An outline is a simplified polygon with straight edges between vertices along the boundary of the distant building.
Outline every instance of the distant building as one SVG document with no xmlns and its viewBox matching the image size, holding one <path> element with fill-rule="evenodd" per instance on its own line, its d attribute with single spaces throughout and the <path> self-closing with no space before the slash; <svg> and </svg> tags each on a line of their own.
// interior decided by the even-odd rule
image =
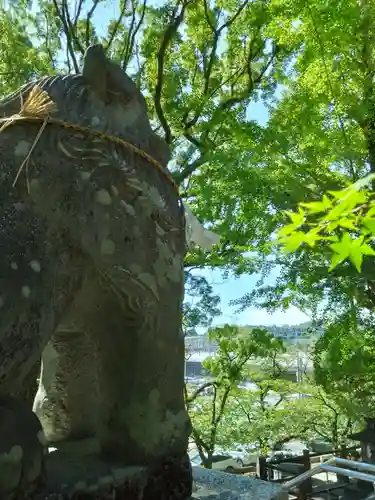
<svg viewBox="0 0 375 500">
<path fill-rule="evenodd" d="M 202 353 L 194 353 L 186 360 L 185 365 L 185 377 L 190 378 L 199 378 L 207 376 L 207 372 L 203 366 L 203 361 L 209 357 L 209 353 L 204 352 Z"/>
<path fill-rule="evenodd" d="M 198 335 L 196 336 L 191 336 L 185 337 L 185 346 L 187 354 L 188 355 L 192 353 L 197 353 L 201 352 L 212 353 L 216 352 L 217 347 L 217 343 L 209 339 L 208 335 Z"/>
<path fill-rule="evenodd" d="M 188 377 L 204 377 L 207 373 L 202 364 L 206 358 L 216 353 L 217 347 L 217 343 L 210 340 L 207 335 L 202 335 L 198 336 L 185 337 L 185 376 Z"/>
</svg>

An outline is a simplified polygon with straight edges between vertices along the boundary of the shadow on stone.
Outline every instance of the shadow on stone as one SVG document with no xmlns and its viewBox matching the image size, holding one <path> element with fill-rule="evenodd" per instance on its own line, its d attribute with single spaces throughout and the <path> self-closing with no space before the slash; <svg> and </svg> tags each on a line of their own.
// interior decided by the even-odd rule
<svg viewBox="0 0 375 500">
<path fill-rule="evenodd" d="M 36 500 L 40 500 L 56 498 L 64 499 L 97 499 L 116 498 L 130 500 L 185 500 L 191 497 L 191 472 L 190 463 L 187 456 L 182 457 L 172 457 L 168 460 L 147 467 L 125 466 L 119 463 L 111 463 L 94 454 L 75 454 L 65 448 L 65 451 L 51 450 L 46 460 L 47 481 L 45 486 L 34 496 Z"/>
</svg>

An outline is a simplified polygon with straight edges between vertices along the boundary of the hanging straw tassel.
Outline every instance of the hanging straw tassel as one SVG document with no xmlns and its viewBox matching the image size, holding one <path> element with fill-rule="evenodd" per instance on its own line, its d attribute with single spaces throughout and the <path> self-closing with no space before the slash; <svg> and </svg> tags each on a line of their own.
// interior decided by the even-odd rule
<svg viewBox="0 0 375 500">
<path fill-rule="evenodd" d="M 31 118 L 43 119 L 43 122 L 33 143 L 26 157 L 22 163 L 13 182 L 13 188 L 15 185 L 24 167 L 26 166 L 26 175 L 28 168 L 28 164 L 30 157 L 48 122 L 51 113 L 57 110 L 57 107 L 47 92 L 42 90 L 38 86 L 34 86 L 30 92 L 27 99 L 22 105 L 20 112 L 17 114 L 12 116 L 7 120 L 5 122 L 0 129 L 0 133 L 5 129 L 19 120 L 27 118 Z M 30 192 L 27 174 L 26 179 L 28 190 Z"/>
<path fill-rule="evenodd" d="M 52 112 L 56 111 L 57 108 L 54 102 L 46 91 L 41 90 L 39 86 L 34 86 L 29 94 L 28 98 L 23 105 L 19 114 L 20 116 L 27 117 L 34 117 L 44 118 L 49 116 Z"/>
<path fill-rule="evenodd" d="M 30 92 L 27 99 L 22 105 L 20 112 L 8 118 L 4 123 L 0 129 L 0 132 L 18 120 L 21 120 L 25 118 L 33 118 L 44 119 L 49 117 L 51 113 L 57 110 L 57 107 L 47 92 L 42 90 L 38 86 L 34 86 Z M 21 96 L 21 103 L 22 101 L 22 94 Z"/>
</svg>

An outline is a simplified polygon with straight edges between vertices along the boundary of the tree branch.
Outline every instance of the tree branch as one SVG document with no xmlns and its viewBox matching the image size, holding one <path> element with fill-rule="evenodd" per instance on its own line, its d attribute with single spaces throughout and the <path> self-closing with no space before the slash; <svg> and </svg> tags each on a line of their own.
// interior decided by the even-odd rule
<svg viewBox="0 0 375 500">
<path fill-rule="evenodd" d="M 217 416 L 216 415 L 216 406 L 217 388 L 218 387 L 214 386 L 213 409 L 211 423 L 210 442 L 213 451 L 215 444 L 216 440 L 217 430 L 223 416 L 225 407 L 231 388 L 232 387 L 228 386 L 224 389 L 224 393 L 222 398 Z"/>
<path fill-rule="evenodd" d="M 89 11 L 87 15 L 86 22 L 86 29 L 85 36 L 86 46 L 87 48 L 90 44 L 90 32 L 91 20 L 94 13 L 98 5 L 100 0 L 93 0 L 93 5 Z"/>
<path fill-rule="evenodd" d="M 127 5 L 126 1 L 123 1 L 119 16 L 118 17 L 114 26 L 106 47 L 107 50 L 110 51 L 113 41 L 118 31 L 121 24 L 126 11 Z"/>
<path fill-rule="evenodd" d="M 131 32 L 131 34 L 129 43 L 127 46 L 125 58 L 124 62 L 126 62 L 126 64 L 125 69 L 129 63 L 133 50 L 135 43 L 135 38 L 143 22 L 145 14 L 147 2 L 147 0 L 144 0 L 142 8 L 141 15 L 139 21 L 134 30 L 133 29 L 129 32 L 129 36 Z M 132 18 L 132 22 L 133 24 L 133 20 Z"/>
<path fill-rule="evenodd" d="M 203 391 L 209 387 L 215 387 L 215 384 L 212 382 L 207 382 L 197 389 L 194 392 L 190 397 L 189 397 L 186 392 L 186 398 L 185 400 L 187 404 L 189 404 L 193 402 Z"/>
<path fill-rule="evenodd" d="M 75 10 L 74 21 L 75 26 L 78 20 L 79 20 L 83 5 L 85 4 L 84 0 L 78 0 L 78 6 L 76 6 Z"/>
<path fill-rule="evenodd" d="M 249 424 L 253 423 L 252 422 L 251 419 L 251 415 L 245 408 L 238 398 L 235 398 L 235 400 L 243 413 L 244 413 L 247 419 Z"/>
<path fill-rule="evenodd" d="M 267 71 L 277 56 L 278 48 L 274 45 L 272 52 L 256 79 L 254 79 L 251 70 L 251 61 L 260 51 L 254 51 L 256 36 L 255 34 L 250 43 L 249 53 L 247 59 L 245 67 L 237 70 L 228 78 L 209 93 L 209 87 L 205 86 L 204 90 L 207 94 L 206 99 L 212 99 L 217 92 L 225 85 L 234 78 L 238 79 L 247 72 L 249 81 L 247 90 L 239 95 L 230 97 L 219 104 L 213 114 L 213 118 L 218 112 L 222 112 L 227 109 L 248 99 L 254 90 L 261 81 Z M 180 184 L 198 168 L 204 164 L 207 160 L 206 156 L 206 151 L 211 149 L 216 146 L 214 144 L 206 145 L 205 142 L 210 134 L 207 129 L 198 141 L 188 130 L 195 125 L 204 109 L 204 102 L 193 118 L 187 122 L 188 111 L 184 116 L 183 121 L 185 122 L 184 131 L 185 129 L 184 137 L 200 151 L 200 157 L 190 164 L 186 165 L 181 172 L 175 174 L 174 178 L 177 184 Z M 234 16 L 223 25 L 216 31 L 219 31 L 233 22 L 247 4 L 246 0 Z"/>
<path fill-rule="evenodd" d="M 47 52 L 52 64 L 53 69 L 55 70 L 56 68 L 56 64 L 54 59 L 52 53 L 50 45 L 49 23 L 48 17 L 46 12 L 44 12 L 44 15 L 46 27 L 46 33 L 45 40 L 46 48 Z"/>
<path fill-rule="evenodd" d="M 217 425 L 216 422 L 216 406 L 217 392 L 217 388 L 218 387 L 214 386 L 214 391 L 212 401 L 212 412 L 211 416 L 210 435 L 210 449 L 213 450 L 214 448 L 216 432 Z"/>
<path fill-rule="evenodd" d="M 275 403 L 273 407 L 275 408 L 281 404 L 284 400 L 285 399 L 283 395 L 282 397 L 280 394 L 279 400 Z"/>
<path fill-rule="evenodd" d="M 70 36 L 73 40 L 76 46 L 83 56 L 84 52 L 84 49 L 77 35 L 76 30 L 76 24 L 72 22 L 71 18 L 70 17 L 69 9 L 67 0 L 62 0 L 62 7 L 64 14 L 66 22 L 66 24 L 68 27 L 68 32 Z"/>
<path fill-rule="evenodd" d="M 254 89 L 261 81 L 267 71 L 275 59 L 278 51 L 276 44 L 267 62 L 263 67 L 256 79 L 251 78 L 249 82 L 248 89 L 241 95 L 231 97 L 219 104 L 217 110 L 223 111 L 229 108 L 246 100 Z"/>
<path fill-rule="evenodd" d="M 189 2 L 184 0 L 180 13 L 175 17 L 180 2 L 177 4 L 171 20 L 164 33 L 157 56 L 157 80 L 154 95 L 154 104 L 156 113 L 165 133 L 165 140 L 169 146 L 172 142 L 172 133 L 164 114 L 161 104 L 161 98 L 164 73 L 164 62 L 167 48 L 170 42 L 177 31 L 183 20 L 186 8 Z"/>
<path fill-rule="evenodd" d="M 79 73 L 79 69 L 72 44 L 70 35 L 69 31 L 69 27 L 66 18 L 65 20 L 65 15 L 64 10 L 60 11 L 60 9 L 58 5 L 57 0 L 53 0 L 53 2 L 57 17 L 58 17 L 62 24 L 66 38 L 67 46 L 67 62 L 69 70 L 71 72 L 70 64 L 69 55 L 71 59 L 76 73 Z M 64 4 L 66 0 L 63 0 L 62 7 L 64 9 Z"/>
<path fill-rule="evenodd" d="M 210 450 L 209 445 L 202 439 L 197 431 L 193 428 L 192 430 L 192 434 L 193 438 L 198 450 L 201 459 L 204 464 L 207 458 L 204 456 L 203 449 L 208 453 Z"/>
<path fill-rule="evenodd" d="M 194 117 L 187 122 L 186 121 L 188 113 L 186 113 L 183 120 L 185 124 L 184 129 L 187 131 L 195 125 L 199 119 L 203 111 L 206 99 L 208 98 L 210 83 L 210 79 L 217 52 L 218 43 L 223 30 L 230 27 L 239 16 L 248 3 L 249 0 L 245 0 L 239 8 L 236 13 L 217 29 L 212 23 L 209 14 L 207 0 L 204 0 L 204 11 L 206 20 L 213 34 L 212 45 L 209 60 L 207 66 L 204 63 L 204 85 L 203 94 L 204 96 L 202 105 L 198 109 Z M 203 55 L 204 61 L 205 59 L 205 55 Z M 220 87 L 221 87 L 225 84 L 223 83 Z"/>
</svg>

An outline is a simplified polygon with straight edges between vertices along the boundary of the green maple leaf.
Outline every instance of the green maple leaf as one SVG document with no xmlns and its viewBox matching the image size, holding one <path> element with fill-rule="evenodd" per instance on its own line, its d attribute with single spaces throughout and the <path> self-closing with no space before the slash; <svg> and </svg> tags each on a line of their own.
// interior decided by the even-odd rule
<svg viewBox="0 0 375 500">
<path fill-rule="evenodd" d="M 363 260 L 363 254 L 361 251 L 360 247 L 357 247 L 352 249 L 349 255 L 349 257 L 351 261 L 356 268 L 359 273 L 360 273 Z"/>
<path fill-rule="evenodd" d="M 279 237 L 286 236 L 292 233 L 295 229 L 295 225 L 293 224 L 289 224 L 283 227 L 278 231 L 278 235 Z"/>
<path fill-rule="evenodd" d="M 339 220 L 338 222 L 337 220 L 332 222 L 327 225 L 327 231 L 330 232 L 334 231 L 339 225 Z"/>
<path fill-rule="evenodd" d="M 363 255 L 375 255 L 375 250 L 367 244 L 365 243 L 363 243 L 360 248 Z"/>
<path fill-rule="evenodd" d="M 363 221 L 364 226 L 373 234 L 375 234 L 375 219 L 373 218 L 368 218 L 366 217 Z"/>
<path fill-rule="evenodd" d="M 296 228 L 303 224 L 305 221 L 305 213 L 302 208 L 298 207 L 298 212 L 286 211 L 286 215 L 288 215 L 292 222 L 292 223 Z"/>
<path fill-rule="evenodd" d="M 372 202 L 371 201 L 370 206 L 371 207 L 366 214 L 366 219 L 369 218 L 373 217 L 375 213 L 375 209 L 374 202 Z"/>
<path fill-rule="evenodd" d="M 283 243 L 285 252 L 293 252 L 299 248 L 306 240 L 306 234 L 300 231 L 297 231 L 287 237 L 282 238 L 280 241 Z"/>
<path fill-rule="evenodd" d="M 350 251 L 350 237 L 348 233 L 345 233 L 340 241 L 336 243 L 331 244 L 330 247 L 335 253 L 332 258 L 330 267 L 329 272 L 333 270 L 338 265 L 344 261 L 349 257 Z"/>
<path fill-rule="evenodd" d="M 352 239 L 348 232 L 344 234 L 340 242 L 331 244 L 330 247 L 335 253 L 332 258 L 329 270 L 330 272 L 341 263 L 347 259 L 351 261 L 359 273 L 360 273 L 364 255 L 375 255 L 375 251 L 366 243 L 363 242 L 363 236 L 355 239 Z"/>
<path fill-rule="evenodd" d="M 343 218 L 338 221 L 338 225 L 341 227 L 348 229 L 355 229 L 355 220 L 351 218 Z"/>
<path fill-rule="evenodd" d="M 332 207 L 332 203 L 326 195 L 323 195 L 322 201 L 313 202 L 305 203 L 300 203 L 300 206 L 306 208 L 308 212 L 312 214 L 326 211 L 327 210 Z"/>
<path fill-rule="evenodd" d="M 307 233 L 306 232 L 304 241 L 311 247 L 314 247 L 316 243 L 316 242 L 326 239 L 318 234 L 319 230 L 319 228 L 314 228 Z"/>
</svg>

